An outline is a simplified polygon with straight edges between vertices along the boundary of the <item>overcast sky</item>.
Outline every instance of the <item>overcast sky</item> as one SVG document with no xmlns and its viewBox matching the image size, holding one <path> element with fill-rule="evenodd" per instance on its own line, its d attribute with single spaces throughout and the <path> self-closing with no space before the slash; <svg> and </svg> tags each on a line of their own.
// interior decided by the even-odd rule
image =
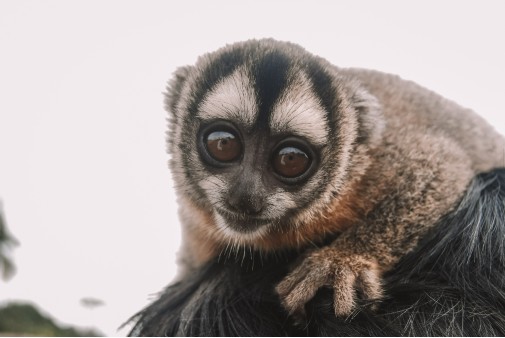
<svg viewBox="0 0 505 338">
<path fill-rule="evenodd" d="M 162 92 L 169 77 L 176 67 L 194 62 L 199 55 L 232 42 L 253 38 L 270 37 L 295 42 L 337 65 L 370 68 L 398 74 L 421 84 L 481 114 L 505 134 L 505 1 L 253 1 L 38 1 L 0 0 L 0 194 L 9 228 L 22 245 L 13 254 L 19 273 L 8 283 L 0 282 L 0 302 L 11 300 L 31 300 L 65 323 L 96 327 L 109 335 L 123 335 L 126 331 L 115 331 L 126 319 L 147 304 L 175 276 L 174 262 L 180 235 L 176 204 L 165 151 L 166 116 L 162 106 Z M 84 296 L 104 300 L 105 305 L 93 310 L 83 308 L 79 302 Z"/>
</svg>

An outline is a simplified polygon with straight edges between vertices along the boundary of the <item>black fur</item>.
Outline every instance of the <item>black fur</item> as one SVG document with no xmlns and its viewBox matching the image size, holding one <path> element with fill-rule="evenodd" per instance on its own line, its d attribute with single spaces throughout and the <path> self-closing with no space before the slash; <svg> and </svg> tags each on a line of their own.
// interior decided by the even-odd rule
<svg viewBox="0 0 505 338">
<path fill-rule="evenodd" d="M 255 82 L 255 89 L 257 94 L 259 110 L 256 125 L 260 130 L 264 130 L 269 127 L 268 121 L 274 105 L 286 85 L 288 72 L 290 65 L 290 58 L 286 55 L 278 51 L 274 51 L 262 56 L 255 65 L 255 72 L 254 76 Z"/>
<path fill-rule="evenodd" d="M 314 90 L 321 102 L 324 108 L 329 114 L 331 118 L 331 112 L 338 112 L 340 103 L 336 94 L 338 91 L 333 85 L 333 77 L 321 64 L 319 59 L 312 58 L 305 61 L 305 70 L 312 83 Z M 336 123 L 330 123 L 330 127 L 339 125 Z"/>
<path fill-rule="evenodd" d="M 385 298 L 380 302 L 378 311 L 370 312 L 364 303 L 350 318 L 338 319 L 333 315 L 331 291 L 323 288 L 307 306 L 307 323 L 297 326 L 284 313 L 272 288 L 288 272 L 288 262 L 296 258 L 294 254 L 267 258 L 245 252 L 234 259 L 211 263 L 167 288 L 156 301 L 133 317 L 134 326 L 130 334 L 146 336 L 181 335 L 190 336 L 383 336 L 505 336 L 505 168 L 476 176 L 456 210 L 442 219 L 434 229 L 420 244 L 416 250 L 404 257 L 392 272 L 385 276 Z"/>
</svg>

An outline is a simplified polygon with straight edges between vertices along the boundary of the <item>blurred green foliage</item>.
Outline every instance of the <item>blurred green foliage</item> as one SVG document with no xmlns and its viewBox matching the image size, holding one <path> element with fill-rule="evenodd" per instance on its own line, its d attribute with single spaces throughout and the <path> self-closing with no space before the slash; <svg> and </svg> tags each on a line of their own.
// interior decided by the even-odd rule
<svg viewBox="0 0 505 338">
<path fill-rule="evenodd" d="M 13 262 L 10 258 L 8 254 L 11 249 L 19 243 L 9 234 L 3 213 L 1 201 L 0 202 L 0 278 L 6 280 L 13 276 L 15 272 L 15 267 Z"/>
<path fill-rule="evenodd" d="M 59 326 L 51 319 L 43 315 L 33 306 L 29 304 L 24 304 L 12 303 L 0 308 L 0 335 L 46 336 L 60 337 L 65 336 L 75 337 L 84 336 L 93 336 L 91 337 L 103 336 L 99 332 L 92 330 L 82 330 L 70 327 L 63 327 Z"/>
</svg>

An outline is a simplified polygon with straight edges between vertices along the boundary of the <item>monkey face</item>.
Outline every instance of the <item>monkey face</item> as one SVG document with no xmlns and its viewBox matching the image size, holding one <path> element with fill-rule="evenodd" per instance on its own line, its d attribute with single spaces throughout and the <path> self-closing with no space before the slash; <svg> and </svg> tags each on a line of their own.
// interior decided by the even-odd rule
<svg viewBox="0 0 505 338">
<path fill-rule="evenodd" d="M 327 207 L 345 185 L 358 138 L 365 142 L 368 134 L 365 111 L 360 115 L 359 106 L 353 104 L 359 96 L 358 91 L 340 85 L 334 69 L 321 60 L 310 55 L 298 46 L 269 40 L 262 40 L 233 45 L 201 58 L 195 66 L 180 69 L 170 84 L 166 102 L 168 110 L 172 113 L 169 134 L 169 150 L 172 155 L 171 165 L 178 190 L 200 208 L 211 214 L 216 231 L 226 238 L 242 243 L 251 243 L 269 236 L 272 231 L 283 232 L 298 226 Z"/>
<path fill-rule="evenodd" d="M 297 208 L 302 208 L 306 202 L 302 197 L 314 193 L 319 188 L 317 184 L 307 185 L 307 183 L 318 171 L 323 145 L 313 145 L 304 138 L 291 134 L 272 135 L 267 129 L 259 128 L 248 129 L 243 125 L 227 120 L 211 120 L 201 126 L 197 138 L 197 144 L 200 160 L 208 175 L 199 184 L 209 199 L 215 211 L 218 222 L 227 231 L 248 234 L 260 233 L 270 224 L 278 224 L 289 215 L 294 214 Z"/>
<path fill-rule="evenodd" d="M 277 96 L 268 107 L 262 106 L 251 79 L 259 77 L 248 75 L 249 69 L 241 68 L 224 78 L 206 94 L 199 106 L 196 122 L 192 120 L 195 155 L 191 162 L 193 169 L 198 171 L 196 186 L 211 206 L 217 226 L 230 237 L 251 238 L 264 236 L 271 227 L 285 227 L 291 218 L 304 209 L 325 190 L 328 177 L 321 168 L 326 149 L 329 129 L 326 112 L 310 89 L 310 85 L 305 75 L 298 73 L 284 80 L 286 84 L 281 88 L 275 88 L 278 92 Z M 260 75 L 276 77 L 280 75 L 274 73 Z M 327 168 L 331 164 L 325 162 Z"/>
</svg>

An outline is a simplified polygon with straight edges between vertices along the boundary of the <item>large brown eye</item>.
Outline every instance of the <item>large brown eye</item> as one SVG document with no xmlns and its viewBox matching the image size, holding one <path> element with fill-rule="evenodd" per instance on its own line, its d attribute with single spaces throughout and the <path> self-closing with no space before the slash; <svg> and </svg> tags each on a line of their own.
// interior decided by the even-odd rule
<svg viewBox="0 0 505 338">
<path fill-rule="evenodd" d="M 236 160 L 240 156 L 242 151 L 242 147 L 240 142 L 238 138 L 233 134 L 229 132 L 225 131 L 215 131 L 208 134 L 205 141 L 207 150 L 210 156 L 214 159 L 221 162 L 228 162 Z"/>
<path fill-rule="evenodd" d="M 303 151 L 297 148 L 288 146 L 281 149 L 277 151 L 273 158 L 273 166 L 276 172 L 280 175 L 287 178 L 292 178 L 300 176 L 308 170 L 310 166 L 311 161 L 308 155 Z"/>
</svg>

